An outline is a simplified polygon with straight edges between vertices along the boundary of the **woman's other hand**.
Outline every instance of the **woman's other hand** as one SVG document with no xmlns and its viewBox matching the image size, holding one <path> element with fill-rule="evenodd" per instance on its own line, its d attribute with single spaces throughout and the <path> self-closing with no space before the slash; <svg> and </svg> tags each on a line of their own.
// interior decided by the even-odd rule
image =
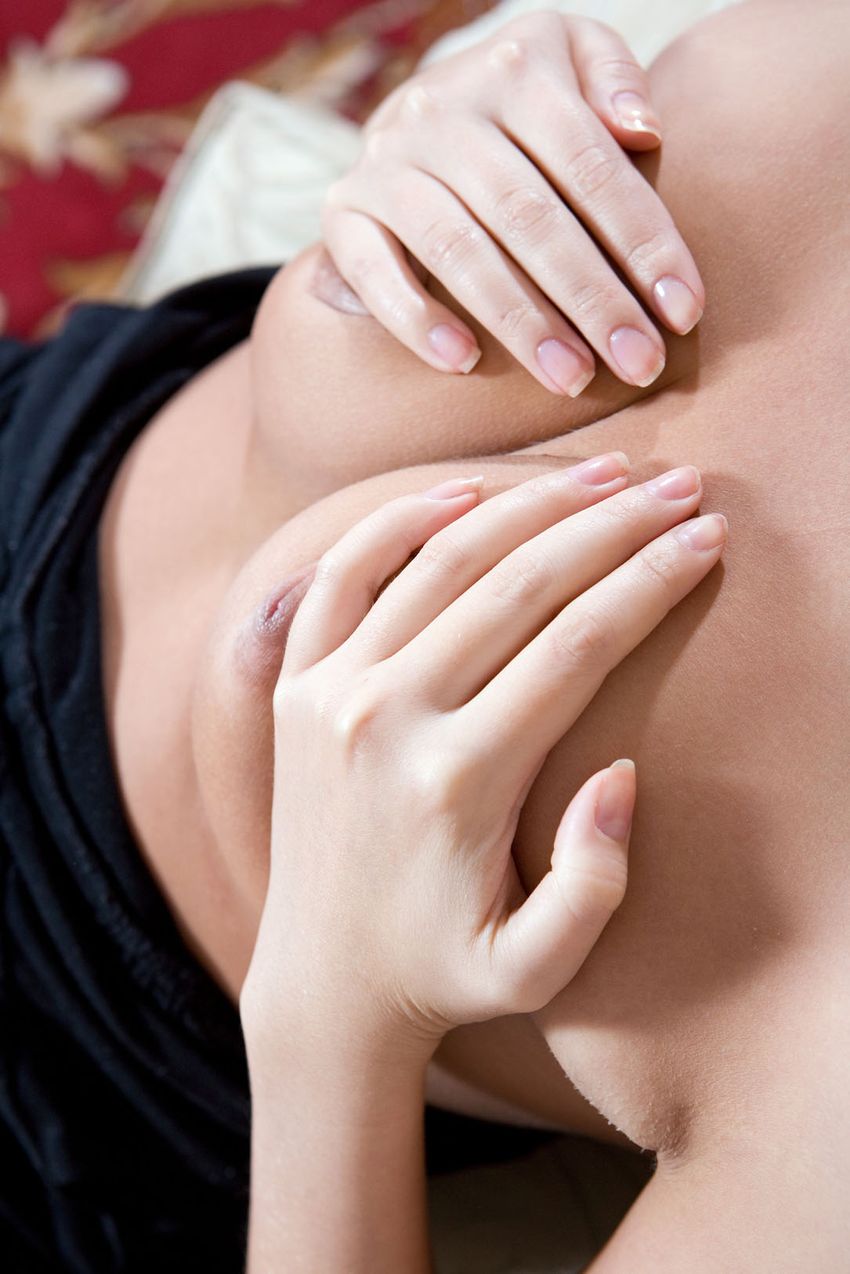
<svg viewBox="0 0 850 1274">
<path fill-rule="evenodd" d="M 591 776 L 568 806 L 556 835 L 549 873 L 527 897 L 510 853 L 521 807 L 550 749 L 571 727 L 608 674 L 713 567 L 725 542 L 725 520 L 717 515 L 693 519 L 702 491 L 698 472 L 689 466 L 627 490 L 624 457 L 617 453 L 530 480 L 479 505 L 475 479 L 396 499 L 358 523 L 322 557 L 292 626 L 274 696 L 275 754 L 270 882 L 252 963 L 241 997 L 246 1038 L 285 1041 L 291 1034 L 345 1051 L 376 1048 L 429 1057 L 443 1035 L 457 1024 L 541 1008 L 572 979 L 623 896 L 635 779 L 632 765 L 615 765 Z"/>
<path fill-rule="evenodd" d="M 323 212 L 323 238 L 337 270 L 352 290 L 350 308 L 361 306 L 429 365 L 441 370 L 469 372 L 480 353 L 471 328 L 426 291 L 421 265 L 545 387 L 575 397 L 595 374 L 594 349 L 615 375 L 628 384 L 648 386 L 665 364 L 665 343 L 643 306 L 680 335 L 699 321 L 706 297 L 697 267 L 663 203 L 633 165 L 624 150 L 647 150 L 661 142 L 660 125 L 651 103 L 647 77 L 617 33 L 596 21 L 544 12 L 518 18 L 480 44 L 415 75 L 386 99 L 365 126 L 361 156 L 351 171 L 331 187 Z"/>
</svg>

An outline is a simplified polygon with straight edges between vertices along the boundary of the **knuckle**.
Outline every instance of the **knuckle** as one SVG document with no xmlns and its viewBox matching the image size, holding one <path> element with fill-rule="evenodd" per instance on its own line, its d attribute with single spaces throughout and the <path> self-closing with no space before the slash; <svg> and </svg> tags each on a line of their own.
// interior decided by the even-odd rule
<svg viewBox="0 0 850 1274">
<path fill-rule="evenodd" d="M 570 296 L 570 312 L 584 319 L 597 319 L 616 308 L 621 299 L 621 288 L 614 282 L 591 280 L 577 284 Z"/>
<path fill-rule="evenodd" d="M 580 925 L 595 928 L 603 925 L 622 902 L 626 892 L 628 871 L 625 860 L 612 855 L 607 859 L 598 863 L 593 870 L 583 869 L 568 871 L 560 878 L 556 876 L 564 900 L 571 914 Z"/>
<path fill-rule="evenodd" d="M 281 673 L 275 686 L 272 697 L 273 720 L 277 731 L 298 722 L 302 727 L 305 721 L 315 720 L 321 715 L 323 700 L 323 691 L 321 685 L 313 681 L 309 671 L 291 675 Z"/>
<path fill-rule="evenodd" d="M 471 222 L 453 222 L 438 220 L 429 225 L 423 235 L 422 244 L 421 261 L 429 271 L 434 273 L 462 266 L 479 245 L 482 235 Z"/>
<path fill-rule="evenodd" d="M 657 547 L 645 550 L 637 557 L 636 562 L 643 581 L 652 587 L 659 589 L 665 594 L 675 594 L 680 574 L 680 564 L 678 556 L 673 549 Z"/>
<path fill-rule="evenodd" d="M 336 586 L 341 580 L 344 574 L 344 565 L 337 552 L 333 550 L 328 550 L 322 556 L 317 563 L 313 579 L 312 586 L 318 589 L 323 589 Z"/>
<path fill-rule="evenodd" d="M 416 572 L 423 571 L 432 579 L 439 581 L 453 581 L 464 576 L 467 568 L 467 552 L 463 545 L 455 536 L 443 533 L 431 537 L 420 549 L 416 557 Z"/>
<path fill-rule="evenodd" d="M 649 237 L 638 243 L 628 251 L 625 260 L 625 265 L 628 271 L 634 274 L 657 273 L 652 267 L 661 259 L 669 259 L 671 246 L 667 235 L 660 230 Z"/>
<path fill-rule="evenodd" d="M 488 57 L 489 65 L 496 71 L 518 72 L 526 68 L 529 58 L 529 46 L 527 41 L 518 33 L 507 38 L 500 38 L 492 45 Z"/>
<path fill-rule="evenodd" d="M 631 488 L 622 493 L 625 498 L 612 497 L 605 501 L 599 508 L 599 516 L 606 528 L 614 527 L 618 533 L 623 532 L 633 534 L 642 521 L 646 519 L 648 510 L 647 500 L 641 488 Z"/>
<path fill-rule="evenodd" d="M 612 618 L 609 613 L 598 607 L 552 625 L 550 632 L 553 657 L 568 671 L 587 670 L 594 674 L 613 663 L 617 640 L 617 632 Z"/>
<path fill-rule="evenodd" d="M 585 197 L 597 195 L 608 187 L 616 180 L 621 168 L 620 160 L 601 145 L 593 143 L 585 146 L 570 158 L 567 164 L 567 177 L 569 185 L 580 195 Z"/>
<path fill-rule="evenodd" d="M 500 309 L 496 317 L 495 332 L 503 342 L 513 341 L 529 324 L 539 322 L 540 312 L 537 306 L 528 298 L 523 298 L 510 305 Z"/>
<path fill-rule="evenodd" d="M 554 198 L 530 187 L 517 187 L 506 192 L 497 202 L 497 212 L 504 229 L 511 236 L 524 237 L 536 231 L 543 235 L 551 233 L 560 211 L 560 206 Z"/>
<path fill-rule="evenodd" d="M 360 752 L 375 737 L 388 701 L 386 693 L 373 681 L 365 679 L 346 693 L 341 702 L 337 702 L 329 715 L 330 732 L 337 746 L 345 756 L 350 757 Z"/>
<path fill-rule="evenodd" d="M 418 809 L 423 809 L 434 815 L 444 815 L 461 810 L 465 798 L 468 799 L 469 767 L 458 758 L 446 753 L 431 751 L 422 755 L 418 762 L 411 766 L 410 777 L 413 798 Z"/>
<path fill-rule="evenodd" d="M 644 75 L 640 66 L 633 60 L 625 56 L 601 55 L 593 60 L 589 68 L 590 74 L 595 78 L 603 78 L 609 81 L 615 81 L 619 85 L 637 86 L 642 87 L 644 82 Z"/>
<path fill-rule="evenodd" d="M 554 583 L 555 575 L 552 564 L 538 553 L 533 554 L 523 553 L 501 563 L 493 570 L 490 586 L 492 595 L 503 601 L 516 604 L 533 602 L 550 591 Z"/>
<path fill-rule="evenodd" d="M 399 101 L 400 110 L 403 116 L 415 122 L 421 121 L 424 117 L 434 114 L 441 104 L 439 96 L 422 81 L 412 81 L 402 89 Z"/>
</svg>

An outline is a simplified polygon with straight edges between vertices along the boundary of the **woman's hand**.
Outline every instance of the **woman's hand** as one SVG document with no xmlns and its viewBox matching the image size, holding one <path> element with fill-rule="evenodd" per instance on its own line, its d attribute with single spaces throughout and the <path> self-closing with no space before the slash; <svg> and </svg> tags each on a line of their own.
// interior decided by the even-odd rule
<svg viewBox="0 0 850 1274">
<path fill-rule="evenodd" d="M 705 294 L 695 263 L 663 203 L 623 152 L 657 146 L 660 135 L 646 76 L 618 34 L 598 22 L 546 12 L 520 17 L 480 44 L 418 73 L 387 98 L 365 126 L 362 152 L 353 169 L 330 189 L 321 220 L 331 276 L 338 269 L 337 290 L 354 310 L 358 301 L 407 347 L 436 369 L 468 372 L 480 354 L 471 328 L 427 292 L 415 262 L 421 264 L 549 390 L 576 396 L 594 376 L 594 349 L 615 375 L 631 385 L 648 386 L 664 368 L 665 344 L 640 302 L 677 333 L 687 333 L 701 317 Z"/>
<path fill-rule="evenodd" d="M 635 776 L 629 763 L 592 775 L 566 809 L 556 835 L 550 871 L 527 898 L 510 853 L 522 804 L 549 751 L 573 724 L 607 675 L 712 568 L 724 547 L 725 520 L 715 514 L 686 522 L 700 501 L 699 474 L 689 467 L 629 490 L 619 453 L 532 479 L 475 507 L 477 479 L 395 499 L 356 525 L 322 557 L 293 623 L 274 697 L 275 753 L 270 883 L 242 1006 L 247 1036 L 308 1041 L 348 1054 L 373 1049 L 430 1055 L 444 1033 L 457 1024 L 541 1008 L 573 977 L 623 895 Z"/>
</svg>

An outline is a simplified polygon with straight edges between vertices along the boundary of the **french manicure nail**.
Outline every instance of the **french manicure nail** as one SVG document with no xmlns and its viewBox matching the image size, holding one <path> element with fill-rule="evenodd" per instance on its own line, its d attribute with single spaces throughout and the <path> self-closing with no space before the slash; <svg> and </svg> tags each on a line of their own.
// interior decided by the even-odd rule
<svg viewBox="0 0 850 1274">
<path fill-rule="evenodd" d="M 588 368 L 587 362 L 565 343 L 555 338 L 548 338 L 538 345 L 536 353 L 540 368 L 557 389 L 575 398 L 583 390 L 595 374 L 595 367 Z"/>
<path fill-rule="evenodd" d="M 428 498 L 434 500 L 449 499 L 468 494 L 472 491 L 479 491 L 484 481 L 484 475 L 478 475 L 470 478 L 460 479 L 450 479 L 422 493 Z"/>
<path fill-rule="evenodd" d="M 685 466 L 669 471 L 646 483 L 645 488 L 651 495 L 668 500 L 676 500 L 690 497 L 697 493 L 700 487 L 701 478 L 698 470 L 693 466 Z"/>
<path fill-rule="evenodd" d="M 481 351 L 464 333 L 448 324 L 438 324 L 429 331 L 428 340 L 434 352 L 448 370 L 469 373 L 481 358 Z"/>
<path fill-rule="evenodd" d="M 682 542 L 692 549 L 701 550 L 708 550 L 716 548 L 726 540 L 728 532 L 728 522 L 723 514 L 708 514 L 680 525 L 675 531 Z"/>
<path fill-rule="evenodd" d="M 601 486 L 627 475 L 629 468 L 629 461 L 623 452 L 615 452 L 591 459 L 569 469 L 568 474 L 583 484 L 593 486 Z"/>
<path fill-rule="evenodd" d="M 658 307 L 668 325 L 679 334 L 684 335 L 693 329 L 702 316 L 703 311 L 691 289 L 678 277 L 667 275 L 658 280 L 654 286 L 653 291 Z"/>
<path fill-rule="evenodd" d="M 614 110 L 621 127 L 631 131 L 651 134 L 661 140 L 660 124 L 648 102 L 641 94 L 633 91 L 621 91 L 613 95 L 612 102 Z"/>
<path fill-rule="evenodd" d="M 665 357 L 663 352 L 648 336 L 634 328 L 624 326 L 614 330 L 609 338 L 609 346 L 614 359 L 627 379 L 639 387 L 646 387 L 656 379 L 665 366 Z"/>
<path fill-rule="evenodd" d="M 616 842 L 623 843 L 627 839 L 632 821 L 634 802 L 634 778 L 635 766 L 631 760 L 623 759 L 617 761 L 606 771 L 601 783 L 597 797 L 594 818 L 597 829 Z"/>
</svg>

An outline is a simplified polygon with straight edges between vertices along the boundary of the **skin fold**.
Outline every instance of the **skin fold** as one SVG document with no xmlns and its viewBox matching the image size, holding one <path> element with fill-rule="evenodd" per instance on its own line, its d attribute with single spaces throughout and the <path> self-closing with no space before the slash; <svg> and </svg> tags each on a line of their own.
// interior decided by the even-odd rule
<svg viewBox="0 0 850 1274">
<path fill-rule="evenodd" d="M 727 10 L 679 39 L 651 68 L 652 97 L 666 126 L 662 151 L 639 159 L 695 254 L 709 297 L 704 320 L 688 338 L 668 337 L 668 367 L 652 393 L 629 388 L 603 371 L 575 402 L 552 396 L 467 316 L 484 353 L 470 377 L 449 377 L 423 365 L 370 318 L 337 312 L 310 291 L 321 248 L 303 254 L 270 285 L 251 340 L 217 363 L 166 406 L 129 451 L 110 493 L 101 528 L 104 677 L 115 762 L 132 827 L 189 943 L 235 998 L 249 960 L 267 882 L 274 666 L 244 635 L 254 608 L 293 571 L 315 559 L 361 516 L 393 496 L 455 476 L 485 474 L 484 497 L 542 471 L 613 448 L 628 452 L 637 480 L 684 462 L 700 467 L 706 488 L 702 511 L 723 510 L 732 528 L 723 563 L 615 673 L 568 736 L 551 752 L 525 803 L 514 847 L 520 874 L 530 888 L 545 872 L 562 809 L 588 775 L 622 755 L 637 761 L 638 797 L 627 897 L 576 979 L 539 1014 L 462 1028 L 446 1038 L 437 1059 L 459 1079 L 538 1119 L 610 1137 L 609 1121 L 635 1143 L 659 1152 L 659 1171 L 600 1260 L 600 1270 L 841 1269 L 849 1236 L 840 1201 L 850 1181 L 850 1111 L 842 1062 L 849 1044 L 847 705 L 850 696 L 846 405 L 850 396 L 845 337 L 850 321 L 846 192 L 850 10 L 844 1 L 814 5 L 802 21 L 797 4 L 776 0 Z"/>
</svg>

